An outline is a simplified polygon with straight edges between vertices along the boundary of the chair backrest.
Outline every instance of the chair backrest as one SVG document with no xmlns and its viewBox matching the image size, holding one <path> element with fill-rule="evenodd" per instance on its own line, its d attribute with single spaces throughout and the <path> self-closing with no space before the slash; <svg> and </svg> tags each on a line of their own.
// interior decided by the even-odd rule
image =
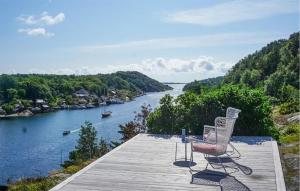
<svg viewBox="0 0 300 191">
<path fill-rule="evenodd" d="M 226 117 L 233 118 L 238 118 L 238 114 L 242 111 L 240 110 L 235 108 L 229 107 L 228 107 L 226 111 Z"/>
<path fill-rule="evenodd" d="M 226 152 L 228 143 L 229 143 L 231 137 L 231 133 L 235 122 L 235 118 L 217 117 L 215 120 L 216 133 L 216 137 L 217 141 L 216 143 L 218 147 L 218 154 L 222 154 Z"/>
<path fill-rule="evenodd" d="M 216 135 L 218 148 L 219 154 L 225 153 L 227 149 L 227 147 L 230 141 L 233 131 L 236 119 L 238 118 L 238 114 L 242 111 L 241 110 L 230 107 L 228 107 L 226 113 L 226 117 L 217 117 L 215 120 L 215 126 L 217 130 L 217 131 Z"/>
<path fill-rule="evenodd" d="M 239 114 L 241 111 L 241 110 L 231 107 L 228 107 L 226 111 L 226 118 L 233 118 L 234 120 L 232 125 L 231 125 L 227 127 L 231 128 L 231 132 L 230 136 L 231 138 L 234 129 L 234 125 L 236 120 L 237 119 Z"/>
</svg>

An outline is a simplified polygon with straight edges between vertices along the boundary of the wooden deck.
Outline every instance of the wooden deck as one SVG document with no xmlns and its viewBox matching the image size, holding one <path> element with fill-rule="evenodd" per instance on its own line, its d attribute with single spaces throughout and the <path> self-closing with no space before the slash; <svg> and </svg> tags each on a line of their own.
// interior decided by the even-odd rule
<svg viewBox="0 0 300 191">
<path fill-rule="evenodd" d="M 181 140 L 176 136 L 166 136 L 158 135 L 140 134 L 118 147 L 50 190 L 72 191 L 87 190 L 115 190 L 119 191 L 126 190 L 149 190 L 153 191 L 158 190 L 203 190 L 207 191 L 214 190 L 221 190 L 219 186 L 210 186 L 195 184 L 191 184 L 191 174 L 189 168 L 180 165 L 180 162 L 174 164 L 175 142 Z M 285 186 L 278 152 L 277 143 L 269 137 L 234 137 L 234 144 L 242 154 L 241 158 L 235 161 L 240 164 L 249 168 L 253 171 L 251 175 L 246 175 L 241 171 L 234 172 L 229 168 L 230 175 L 234 177 L 242 184 L 251 190 L 266 190 L 271 191 L 276 190 L 285 191 Z M 198 153 L 194 155 L 194 161 L 198 164 L 192 168 L 200 170 L 205 167 L 206 163 L 202 155 Z M 180 143 L 178 146 L 178 157 L 184 157 L 184 144 Z M 190 153 L 188 146 L 188 157 Z"/>
</svg>

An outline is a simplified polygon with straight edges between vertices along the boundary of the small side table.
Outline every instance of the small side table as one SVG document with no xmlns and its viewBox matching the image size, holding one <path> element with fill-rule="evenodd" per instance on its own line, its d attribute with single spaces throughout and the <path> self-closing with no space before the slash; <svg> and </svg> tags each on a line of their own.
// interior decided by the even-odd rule
<svg viewBox="0 0 300 191">
<path fill-rule="evenodd" d="M 188 161 L 187 156 L 187 144 L 191 142 L 190 141 L 187 136 L 184 141 L 176 141 L 175 156 L 175 161 L 177 161 L 177 156 L 178 144 L 184 144 L 185 155 L 184 159 L 186 160 L 184 161 Z M 191 158 L 190 160 L 192 160 Z"/>
</svg>

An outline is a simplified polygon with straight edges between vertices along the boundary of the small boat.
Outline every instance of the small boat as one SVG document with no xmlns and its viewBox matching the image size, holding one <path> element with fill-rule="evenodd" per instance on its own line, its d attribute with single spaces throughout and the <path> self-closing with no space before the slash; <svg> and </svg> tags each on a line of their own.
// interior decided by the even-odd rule
<svg viewBox="0 0 300 191">
<path fill-rule="evenodd" d="M 102 118 L 108 117 L 113 113 L 110 111 L 106 111 L 102 113 Z"/>
<path fill-rule="evenodd" d="M 65 130 L 67 131 L 63 131 L 63 136 L 65 136 L 69 134 L 70 134 L 71 131 L 69 130 Z"/>
</svg>

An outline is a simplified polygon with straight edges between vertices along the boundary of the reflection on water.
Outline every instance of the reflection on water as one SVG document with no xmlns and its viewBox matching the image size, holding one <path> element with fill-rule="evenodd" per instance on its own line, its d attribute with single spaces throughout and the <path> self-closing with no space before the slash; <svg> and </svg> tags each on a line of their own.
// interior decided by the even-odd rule
<svg viewBox="0 0 300 191">
<path fill-rule="evenodd" d="M 108 141 L 115 141 L 119 140 L 120 136 L 118 132 L 120 124 L 124 123 L 133 119 L 135 111 L 139 111 L 140 107 L 143 103 L 149 104 L 154 108 L 159 105 L 159 99 L 167 93 L 173 96 L 176 96 L 182 93 L 182 84 L 171 85 L 174 89 L 169 91 L 156 93 L 150 93 L 144 96 L 136 98 L 136 100 L 131 102 L 119 105 L 113 105 L 109 106 L 109 110 L 113 112 L 111 117 L 102 119 L 101 114 L 103 108 L 96 108 L 84 110 L 60 111 L 46 114 L 42 114 L 27 118 L 22 118 L 11 120 L 0 120 L 0 184 L 6 183 L 7 179 L 15 179 L 23 177 L 47 175 L 48 172 L 60 168 L 61 159 L 66 161 L 69 151 L 73 150 L 77 139 L 80 126 L 87 120 L 93 123 L 98 132 L 98 137 L 101 137 Z M 69 129 L 72 132 L 67 136 L 63 136 L 62 132 Z"/>
</svg>

